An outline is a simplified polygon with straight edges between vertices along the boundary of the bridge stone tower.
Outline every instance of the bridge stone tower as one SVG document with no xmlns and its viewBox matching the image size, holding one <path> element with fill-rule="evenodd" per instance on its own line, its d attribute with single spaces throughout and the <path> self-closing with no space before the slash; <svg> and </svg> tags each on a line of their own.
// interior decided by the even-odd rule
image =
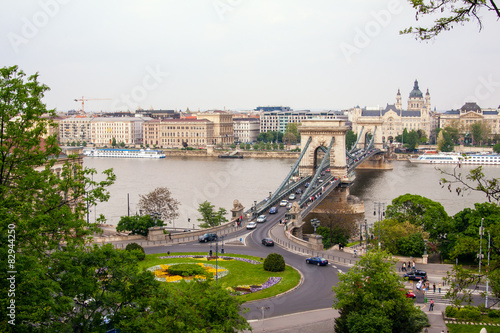
<svg viewBox="0 0 500 333">
<path fill-rule="evenodd" d="M 358 136 L 360 135 L 359 131 L 361 130 L 361 127 L 363 127 L 363 131 L 358 141 L 357 147 L 361 148 L 365 147 L 365 143 L 367 146 L 369 142 L 366 137 L 366 134 L 370 133 L 371 135 L 375 135 L 373 143 L 374 148 L 383 149 L 382 128 L 384 121 L 381 119 L 362 119 L 358 118 L 357 122 Z"/>
<path fill-rule="evenodd" d="M 330 164 L 331 174 L 338 177 L 345 177 L 347 169 L 346 160 L 345 137 L 348 128 L 345 121 L 339 120 L 324 120 L 314 119 L 310 120 L 304 120 L 298 128 L 301 135 L 301 146 L 303 150 L 310 136 L 312 139 L 306 152 L 299 165 L 299 176 L 310 176 L 314 175 L 316 168 L 320 166 L 321 161 L 318 157 L 318 151 L 323 147 L 328 148 L 332 139 L 334 140 L 330 155 Z"/>
</svg>

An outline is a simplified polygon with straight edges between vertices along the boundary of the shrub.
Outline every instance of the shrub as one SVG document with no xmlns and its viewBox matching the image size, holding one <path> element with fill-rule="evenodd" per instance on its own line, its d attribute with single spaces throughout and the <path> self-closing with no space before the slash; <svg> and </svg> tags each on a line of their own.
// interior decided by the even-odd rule
<svg viewBox="0 0 500 333">
<path fill-rule="evenodd" d="M 489 309 L 488 312 L 488 317 L 491 318 L 496 318 L 500 317 L 500 310 Z"/>
<path fill-rule="evenodd" d="M 476 321 L 480 319 L 481 317 L 481 311 L 476 307 L 470 306 L 466 306 L 458 311 L 457 316 L 458 319 L 462 319 Z"/>
<path fill-rule="evenodd" d="M 194 264 L 176 264 L 178 265 L 173 265 L 168 267 L 168 273 L 172 275 L 179 275 L 185 277 L 197 275 L 202 275 L 208 277 L 206 278 L 210 277 L 210 274 L 202 267 L 198 265 Z"/>
<path fill-rule="evenodd" d="M 145 259 L 145 252 L 144 250 L 139 244 L 135 243 L 130 243 L 126 246 L 125 250 L 130 251 L 135 251 L 138 260 L 141 261 Z"/>
<path fill-rule="evenodd" d="M 457 314 L 458 310 L 458 309 L 451 306 L 447 306 L 445 312 L 446 317 L 453 318 L 455 318 Z"/>
<path fill-rule="evenodd" d="M 281 254 L 274 253 L 270 253 L 266 258 L 263 265 L 265 271 L 276 272 L 280 272 L 285 270 L 285 263 L 284 259 Z"/>
</svg>

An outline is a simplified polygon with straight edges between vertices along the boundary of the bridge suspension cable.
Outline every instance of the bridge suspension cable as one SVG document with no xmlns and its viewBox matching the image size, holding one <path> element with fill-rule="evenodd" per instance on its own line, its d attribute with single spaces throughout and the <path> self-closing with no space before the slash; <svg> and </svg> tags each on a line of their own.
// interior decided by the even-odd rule
<svg viewBox="0 0 500 333">
<path fill-rule="evenodd" d="M 377 127 L 375 126 L 373 134 L 369 144 L 365 149 L 365 150 L 369 150 L 373 147 L 373 143 L 377 129 Z"/>
<path fill-rule="evenodd" d="M 362 135 L 364 129 L 364 125 L 363 127 L 362 125 L 361 130 L 359 134 L 355 143 L 349 152 L 349 153 L 353 153 L 357 148 L 357 145 L 360 139 L 360 138 Z"/>
<path fill-rule="evenodd" d="M 309 137 L 309 138 L 300 155 L 298 159 L 292 167 L 290 172 L 281 184 L 277 189 L 272 195 L 269 201 L 271 203 L 273 202 L 275 198 L 279 195 L 297 169 L 299 164 L 308 148 L 311 141 L 312 141 L 312 137 Z"/>
</svg>

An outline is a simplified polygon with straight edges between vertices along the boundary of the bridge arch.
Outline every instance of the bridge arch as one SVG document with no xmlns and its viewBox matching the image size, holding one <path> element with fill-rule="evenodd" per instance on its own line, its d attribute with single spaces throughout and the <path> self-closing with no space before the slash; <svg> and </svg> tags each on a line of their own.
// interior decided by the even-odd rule
<svg viewBox="0 0 500 333">
<path fill-rule="evenodd" d="M 319 151 L 327 150 L 332 143 L 332 147 L 330 151 L 329 162 L 332 175 L 339 177 L 344 177 L 347 171 L 345 141 L 345 135 L 348 129 L 345 122 L 341 120 L 325 120 L 314 119 L 310 120 L 304 120 L 298 128 L 301 135 L 301 145 L 303 150 L 310 137 L 311 141 L 299 165 L 299 176 L 313 176 L 321 162 L 321 159 L 317 158 L 322 155 Z"/>
<path fill-rule="evenodd" d="M 373 147 L 379 149 L 383 149 L 384 142 L 382 136 L 382 124 L 385 122 L 382 120 L 358 120 L 357 124 L 357 128 L 360 132 L 362 127 L 363 130 L 362 133 L 356 133 L 359 137 L 358 144 L 357 142 L 357 147 L 362 149 L 366 147 L 370 142 L 370 140 L 367 140 L 367 134 L 372 133 L 370 134 L 374 135 L 373 142 Z"/>
</svg>

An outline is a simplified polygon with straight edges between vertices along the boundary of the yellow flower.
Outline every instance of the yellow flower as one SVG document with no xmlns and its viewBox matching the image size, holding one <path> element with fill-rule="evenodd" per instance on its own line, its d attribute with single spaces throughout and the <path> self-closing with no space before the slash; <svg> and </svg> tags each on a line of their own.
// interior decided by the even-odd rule
<svg viewBox="0 0 500 333">
<path fill-rule="evenodd" d="M 168 270 L 169 266 L 170 265 L 160 265 L 161 267 L 161 269 L 166 270 Z"/>
</svg>

